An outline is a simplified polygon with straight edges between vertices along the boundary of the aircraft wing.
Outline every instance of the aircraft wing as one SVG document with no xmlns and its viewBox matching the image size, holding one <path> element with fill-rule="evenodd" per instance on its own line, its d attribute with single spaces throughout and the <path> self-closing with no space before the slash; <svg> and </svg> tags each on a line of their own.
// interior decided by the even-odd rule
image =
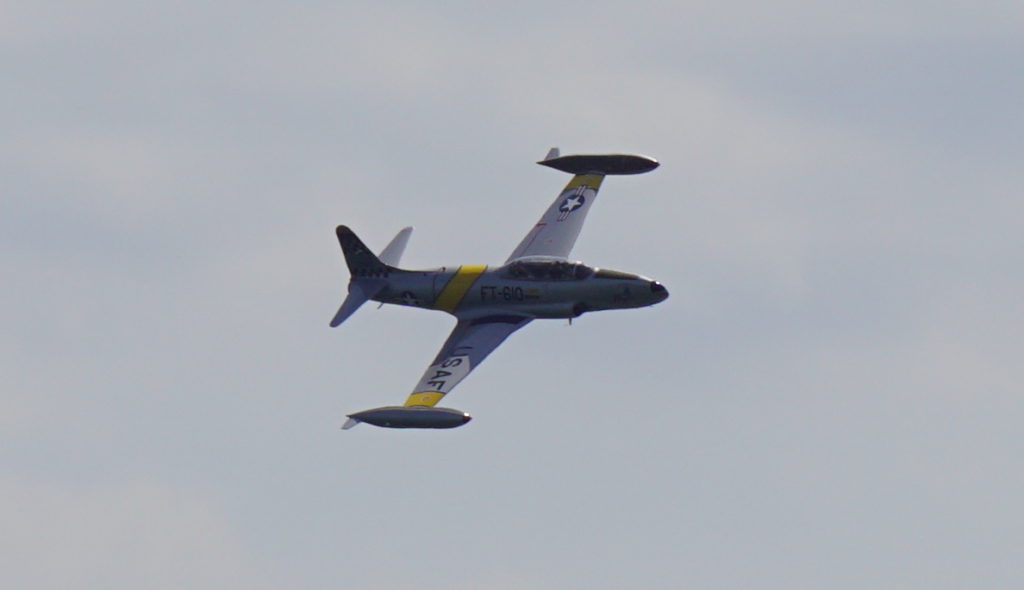
<svg viewBox="0 0 1024 590">
<path fill-rule="evenodd" d="M 434 406 L 477 366 L 511 334 L 531 321 L 530 317 L 520 315 L 496 314 L 486 316 L 469 318 L 465 317 L 459 319 L 454 329 L 404 405 L 409 406 Z"/>
<path fill-rule="evenodd" d="M 641 174 L 659 166 L 658 162 L 645 156 L 622 154 L 594 155 L 573 155 L 561 156 L 557 148 L 552 148 L 547 157 L 537 163 L 575 175 L 505 262 L 526 256 L 540 255 L 567 258 L 573 247 L 582 228 L 586 216 L 594 202 L 605 175 Z"/>
</svg>

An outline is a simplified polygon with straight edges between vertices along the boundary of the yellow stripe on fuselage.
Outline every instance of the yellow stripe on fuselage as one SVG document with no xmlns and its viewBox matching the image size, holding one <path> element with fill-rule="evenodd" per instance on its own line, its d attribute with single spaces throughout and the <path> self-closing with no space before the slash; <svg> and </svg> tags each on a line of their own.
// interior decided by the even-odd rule
<svg viewBox="0 0 1024 590">
<path fill-rule="evenodd" d="M 410 394 L 404 405 L 407 406 L 428 406 L 432 407 L 438 403 L 445 394 L 437 391 L 423 391 Z"/>
<path fill-rule="evenodd" d="M 465 265 L 458 268 L 455 274 L 443 289 L 437 298 L 434 304 L 434 308 L 451 313 L 454 312 L 475 280 L 485 271 L 487 265 Z"/>
</svg>

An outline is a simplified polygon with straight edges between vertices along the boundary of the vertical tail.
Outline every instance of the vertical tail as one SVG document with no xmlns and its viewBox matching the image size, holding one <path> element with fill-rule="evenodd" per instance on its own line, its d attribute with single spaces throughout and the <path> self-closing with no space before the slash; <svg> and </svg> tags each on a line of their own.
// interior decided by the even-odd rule
<svg viewBox="0 0 1024 590">
<path fill-rule="evenodd" d="M 336 233 L 348 267 L 353 279 L 362 278 L 380 278 L 387 277 L 390 272 L 396 269 L 384 263 L 371 251 L 365 245 L 348 226 L 340 225 L 336 229 Z"/>
</svg>

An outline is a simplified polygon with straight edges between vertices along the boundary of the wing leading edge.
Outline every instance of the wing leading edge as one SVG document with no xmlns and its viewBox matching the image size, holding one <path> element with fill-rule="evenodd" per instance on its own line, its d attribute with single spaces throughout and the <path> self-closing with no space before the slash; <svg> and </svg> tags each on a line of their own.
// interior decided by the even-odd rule
<svg viewBox="0 0 1024 590">
<path fill-rule="evenodd" d="M 561 156 L 557 148 L 552 148 L 547 157 L 538 163 L 574 175 L 555 200 L 508 258 L 506 262 L 526 256 L 540 255 L 567 258 L 577 239 L 590 208 L 595 200 L 602 181 L 606 175 L 640 174 L 658 168 L 659 162 L 645 156 L 622 154 L 596 155 L 573 155 Z"/>
<path fill-rule="evenodd" d="M 404 406 L 422 406 L 433 407 L 474 369 L 510 335 L 530 322 L 532 318 L 520 315 L 491 315 L 473 318 L 461 318 L 435 358 L 405 402 Z"/>
</svg>

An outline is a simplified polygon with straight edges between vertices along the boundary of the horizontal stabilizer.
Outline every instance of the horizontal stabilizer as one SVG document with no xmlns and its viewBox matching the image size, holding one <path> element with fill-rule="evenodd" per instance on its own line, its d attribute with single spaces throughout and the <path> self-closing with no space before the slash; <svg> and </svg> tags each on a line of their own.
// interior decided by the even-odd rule
<svg viewBox="0 0 1024 590">
<path fill-rule="evenodd" d="M 625 154 L 589 155 L 574 155 L 558 156 L 556 151 L 554 155 L 549 152 L 549 157 L 536 163 L 565 172 L 577 175 L 593 174 L 604 175 L 627 175 L 644 173 L 656 169 L 660 164 L 655 160 L 646 156 Z"/>
<path fill-rule="evenodd" d="M 383 264 L 394 267 L 398 267 L 403 254 L 413 229 L 412 227 L 405 227 L 398 233 L 379 255 L 379 259 Z"/>
<path fill-rule="evenodd" d="M 330 327 L 336 327 L 342 323 L 367 301 L 383 289 L 387 285 L 385 280 L 364 279 L 357 282 L 353 280 L 349 284 L 348 295 L 333 318 L 330 323 Z"/>
</svg>

